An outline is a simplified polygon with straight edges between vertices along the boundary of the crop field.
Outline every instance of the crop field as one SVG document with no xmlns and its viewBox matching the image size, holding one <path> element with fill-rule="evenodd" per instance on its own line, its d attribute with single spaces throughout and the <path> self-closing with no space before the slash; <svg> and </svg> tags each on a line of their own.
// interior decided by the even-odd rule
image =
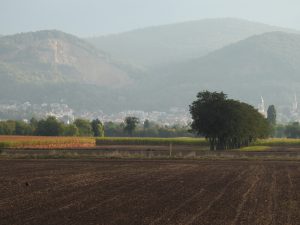
<svg viewBox="0 0 300 225">
<path fill-rule="evenodd" d="M 255 160 L 259 159 L 266 160 L 300 160 L 300 142 L 296 139 L 275 139 L 259 140 L 252 145 L 238 150 L 216 151 L 209 151 L 209 147 L 207 141 L 201 138 L 103 138 L 83 137 L 41 137 L 19 136 L 0 136 L 0 158 L 40 159 L 61 158 L 80 158 L 84 159 L 99 158 L 122 159 L 126 158 L 143 159 L 208 159 L 223 159 L 228 160 L 232 159 Z"/>
<path fill-rule="evenodd" d="M 94 147 L 95 145 L 95 140 L 94 138 L 86 137 L 51 137 L 31 136 L 0 136 L 0 148 L 20 148 L 18 149 L 27 148 L 39 148 L 43 149 L 62 148 L 68 148 L 89 147 Z"/>
<path fill-rule="evenodd" d="M 205 150 L 210 144 L 203 138 L 146 138 L 124 137 L 120 137 L 116 138 L 112 137 L 99 138 L 87 137 L 52 137 L 30 136 L 0 136 L 0 148 L 16 148 L 20 149 L 25 148 L 39 148 L 46 149 L 61 148 L 59 149 L 68 148 L 73 148 L 103 146 L 171 146 L 169 145 L 178 146 L 193 146 L 204 147 Z M 300 146 L 300 139 L 289 139 L 279 138 L 273 139 L 259 140 L 252 144 L 252 147 L 247 149 L 256 149 L 265 150 L 269 148 L 260 147 L 256 148 L 254 146 L 267 146 L 271 147 L 276 146 Z"/>
<path fill-rule="evenodd" d="M 0 218 L 1 224 L 29 225 L 38 224 L 86 224 L 121 225 L 172 225 L 181 224 L 185 225 L 196 224 L 220 225 L 235 224 L 299 224 L 300 218 L 300 163 L 294 162 L 280 162 L 270 161 L 266 162 L 228 161 L 178 161 L 98 160 L 0 160 Z"/>
<path fill-rule="evenodd" d="M 160 146 L 172 144 L 174 145 L 195 146 L 209 146 L 209 145 L 208 141 L 204 138 L 150 138 L 120 137 L 114 138 L 108 137 L 104 137 L 106 138 L 97 138 L 96 141 L 96 145 L 100 146 L 105 145 L 160 145 Z M 264 139 L 255 141 L 251 146 L 271 146 L 269 147 L 276 146 L 300 146 L 300 139 L 275 138 L 271 138 L 267 139 Z"/>
<path fill-rule="evenodd" d="M 50 149 L 54 148 L 91 147 L 100 146 L 123 145 L 142 146 L 140 145 L 149 146 L 168 146 L 171 144 L 175 146 L 183 146 L 181 145 L 190 146 L 209 146 L 206 140 L 202 138 L 98 138 L 96 139 L 92 137 L 51 137 L 29 136 L 0 136 L 0 148 L 39 148 Z"/>
</svg>

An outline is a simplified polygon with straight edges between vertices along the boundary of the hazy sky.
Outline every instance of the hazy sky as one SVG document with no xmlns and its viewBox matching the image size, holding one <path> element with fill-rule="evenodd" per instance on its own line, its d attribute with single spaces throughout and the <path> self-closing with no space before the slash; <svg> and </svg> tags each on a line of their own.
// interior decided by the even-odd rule
<svg viewBox="0 0 300 225">
<path fill-rule="evenodd" d="M 255 21 L 298 29 L 300 29 L 300 0 L 0 0 L 0 34 L 8 34 L 46 29 L 57 29 L 83 37 L 118 32 L 155 25 L 207 18 L 224 17 L 229 17 L 242 18 Z"/>
</svg>

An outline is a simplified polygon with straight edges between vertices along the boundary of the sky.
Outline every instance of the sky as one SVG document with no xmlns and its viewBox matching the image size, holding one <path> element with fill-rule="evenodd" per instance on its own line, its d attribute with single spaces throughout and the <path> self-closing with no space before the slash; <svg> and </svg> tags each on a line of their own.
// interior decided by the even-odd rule
<svg viewBox="0 0 300 225">
<path fill-rule="evenodd" d="M 87 37 L 103 35 L 113 33 L 118 33 L 134 29 L 193 20 L 198 20 L 208 18 L 217 18 L 228 17 L 239 18 L 274 25 L 297 29 L 300 29 L 300 0 L 0 0 L 0 34 L 4 35 L 32 31 L 51 29 L 55 29 L 70 33 L 82 37 Z"/>
</svg>

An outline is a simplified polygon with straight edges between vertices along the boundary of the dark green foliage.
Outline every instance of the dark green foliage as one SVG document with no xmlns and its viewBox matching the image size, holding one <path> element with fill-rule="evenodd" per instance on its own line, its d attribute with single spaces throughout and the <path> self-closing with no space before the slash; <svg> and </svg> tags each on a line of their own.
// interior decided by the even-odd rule
<svg viewBox="0 0 300 225">
<path fill-rule="evenodd" d="M 96 119 L 91 122 L 92 130 L 95 138 L 96 137 L 104 137 L 104 127 L 100 120 L 98 119 Z"/>
<path fill-rule="evenodd" d="M 8 120 L 10 121 L 4 121 L 6 122 L 1 121 L 0 124 L 0 135 L 11 135 L 15 134 L 15 121 L 14 121 Z"/>
<path fill-rule="evenodd" d="M 34 131 L 34 127 L 30 124 L 26 123 L 22 121 L 15 121 L 9 120 L 7 121 L 1 121 L 0 124 L 0 135 L 32 135 Z"/>
<path fill-rule="evenodd" d="M 93 136 L 104 137 L 104 130 L 107 137 L 127 137 L 129 136 L 128 132 L 124 129 L 125 125 L 124 123 L 107 122 L 103 124 L 98 120 L 89 121 L 87 120 L 77 119 L 74 123 L 70 124 L 65 124 L 52 117 L 45 118 L 47 119 L 36 120 L 35 118 L 31 119 L 29 123 L 21 121 L 14 121 L 10 120 L 6 121 L 0 121 L 0 135 L 27 135 L 50 136 Z M 160 125 L 153 122 L 148 121 L 148 126 L 144 127 L 144 124 L 137 124 L 134 131 L 134 136 L 139 137 L 193 137 L 192 133 L 189 132 L 189 126 L 181 126 L 177 125 L 171 126 Z"/>
<path fill-rule="evenodd" d="M 104 123 L 104 125 L 105 135 L 109 137 L 120 137 L 124 136 L 124 124 L 122 123 L 120 124 L 112 122 L 108 122 Z"/>
<path fill-rule="evenodd" d="M 79 131 L 76 125 L 74 124 L 70 124 L 68 125 L 64 125 L 63 130 L 63 136 L 77 136 L 79 135 Z"/>
<path fill-rule="evenodd" d="M 138 124 L 134 131 L 133 136 L 138 137 L 166 137 L 194 137 L 194 135 L 193 134 L 189 132 L 189 126 L 182 126 L 178 125 L 168 126 L 160 125 L 153 122 L 149 121 L 149 127 L 145 128 L 144 124 Z M 128 132 L 124 129 L 125 125 L 124 123 L 105 122 L 104 124 L 105 136 L 108 137 L 127 137 L 129 136 Z"/>
<path fill-rule="evenodd" d="M 37 125 L 36 132 L 37 135 L 44 136 L 58 136 L 62 135 L 63 131 L 63 124 L 60 122 L 54 117 L 50 116 L 45 120 L 40 120 Z"/>
<path fill-rule="evenodd" d="M 93 136 L 92 126 L 91 125 L 90 121 L 83 119 L 76 119 L 74 123 L 78 129 L 79 133 L 79 136 Z"/>
<path fill-rule="evenodd" d="M 269 125 L 267 121 L 258 111 L 248 104 L 237 101 L 231 99 L 227 99 L 227 97 L 222 91 L 221 93 L 205 91 L 198 93 L 196 102 L 195 100 L 190 107 L 190 111 L 193 120 L 192 125 L 192 130 L 199 135 L 206 137 L 209 141 L 211 150 L 218 150 L 239 148 L 243 146 L 247 146 L 252 142 L 258 138 L 266 138 L 269 134 Z"/>
<path fill-rule="evenodd" d="M 124 131 L 125 131 L 130 135 L 128 136 L 132 136 L 135 129 L 136 129 L 138 122 L 139 124 L 139 119 L 136 117 L 126 117 L 124 122 L 125 124 Z"/>
<path fill-rule="evenodd" d="M 270 105 L 268 108 L 267 113 L 267 119 L 272 126 L 276 125 L 276 110 L 274 105 Z"/>
<path fill-rule="evenodd" d="M 150 121 L 149 120 L 145 120 L 144 123 L 143 127 L 144 125 L 144 129 L 149 129 L 150 127 Z"/>
<path fill-rule="evenodd" d="M 34 127 L 29 124 L 22 121 L 15 121 L 15 134 L 18 135 L 29 135 L 33 134 L 34 128 Z"/>
<path fill-rule="evenodd" d="M 33 117 L 34 118 L 31 118 L 30 122 L 30 126 L 31 126 L 33 130 L 37 130 L 36 129 L 38 125 L 38 120 L 37 119 Z"/>
<path fill-rule="evenodd" d="M 277 138 L 282 138 L 286 137 L 285 130 L 286 132 L 286 126 L 281 124 L 276 124 L 273 128 L 273 134 L 274 134 L 273 136 Z"/>
</svg>

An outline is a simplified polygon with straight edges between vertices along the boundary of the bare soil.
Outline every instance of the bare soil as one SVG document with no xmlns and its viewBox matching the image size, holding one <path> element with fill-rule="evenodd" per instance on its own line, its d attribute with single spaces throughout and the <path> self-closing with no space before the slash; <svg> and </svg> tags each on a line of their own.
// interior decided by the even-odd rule
<svg viewBox="0 0 300 225">
<path fill-rule="evenodd" d="M 184 225 L 203 224 L 213 225 L 240 224 L 299 224 L 300 218 L 300 162 L 273 161 L 182 161 L 110 160 L 0 160 L 0 224 L 29 225 L 65 224 L 134 225 L 173 225 L 180 224 Z"/>
</svg>

